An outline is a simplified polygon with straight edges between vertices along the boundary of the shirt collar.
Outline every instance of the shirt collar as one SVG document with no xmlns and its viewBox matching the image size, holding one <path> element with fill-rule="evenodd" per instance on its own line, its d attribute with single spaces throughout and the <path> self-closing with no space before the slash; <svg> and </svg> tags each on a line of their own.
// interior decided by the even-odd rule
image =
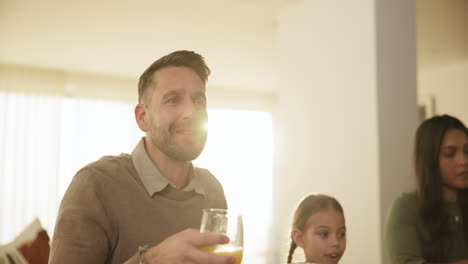
<svg viewBox="0 0 468 264">
<path fill-rule="evenodd" d="M 153 162 L 149 156 L 146 150 L 145 145 L 145 137 L 142 137 L 134 149 L 131 154 L 132 160 L 135 167 L 141 180 L 147 191 L 150 196 L 153 196 L 155 193 L 160 192 L 169 185 L 174 186 L 171 181 L 164 177 L 158 168 Z M 200 194 L 205 195 L 205 191 L 200 181 L 200 178 L 197 174 L 197 169 L 193 167 L 192 162 L 189 174 L 189 182 L 181 191 L 185 192 L 194 191 Z"/>
</svg>

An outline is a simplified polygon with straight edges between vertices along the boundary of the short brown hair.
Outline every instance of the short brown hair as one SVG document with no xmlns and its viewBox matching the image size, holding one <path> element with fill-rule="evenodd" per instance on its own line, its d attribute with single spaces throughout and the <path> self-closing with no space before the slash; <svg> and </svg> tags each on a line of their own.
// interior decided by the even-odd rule
<svg viewBox="0 0 468 264">
<path fill-rule="evenodd" d="M 146 94 L 153 80 L 154 73 L 158 70 L 163 68 L 172 66 L 179 67 L 187 67 L 193 70 L 201 79 L 205 84 L 211 71 L 207 65 L 203 56 L 192 51 L 180 50 L 171 53 L 157 60 L 150 65 L 143 73 L 139 78 L 138 89 L 138 102 L 141 103 L 143 98 Z"/>
</svg>

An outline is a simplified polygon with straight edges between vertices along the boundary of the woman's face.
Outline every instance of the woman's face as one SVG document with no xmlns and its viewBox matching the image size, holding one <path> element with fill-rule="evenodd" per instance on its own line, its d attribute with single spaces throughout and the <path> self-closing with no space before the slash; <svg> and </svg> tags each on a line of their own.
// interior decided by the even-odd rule
<svg viewBox="0 0 468 264">
<path fill-rule="evenodd" d="M 458 190 L 464 189 L 468 188 L 468 137 L 463 130 L 456 129 L 450 129 L 446 131 L 442 142 L 439 155 L 439 168 L 443 186 L 443 195 L 446 200 L 452 201 L 456 201 L 456 195 Z"/>
</svg>

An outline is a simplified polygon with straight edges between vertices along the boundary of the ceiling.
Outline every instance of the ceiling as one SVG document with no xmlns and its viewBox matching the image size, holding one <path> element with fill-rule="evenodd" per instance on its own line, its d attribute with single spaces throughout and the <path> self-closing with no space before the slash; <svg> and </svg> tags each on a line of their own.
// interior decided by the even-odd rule
<svg viewBox="0 0 468 264">
<path fill-rule="evenodd" d="M 169 1 L 155 0 L 132 1 L 58 0 L 0 0 L 0 62 L 43 67 L 62 70 L 126 76 L 136 78 L 156 59 L 175 50 L 184 49 L 197 51 L 205 56 L 213 72 L 209 84 L 226 88 L 230 87 L 271 91 L 274 85 L 275 48 L 277 24 L 276 20 L 278 9 L 295 0 L 201 0 L 193 1 L 173 0 Z"/>
<path fill-rule="evenodd" d="M 15 64 L 36 66 L 60 70 L 123 76 L 136 79 L 146 67 L 156 59 L 174 50 L 183 49 L 194 50 L 205 56 L 212 71 L 209 86 L 273 92 L 278 82 L 275 66 L 278 58 L 277 45 L 278 15 L 281 9 L 299 0 L 178 0 L 164 1 L 160 0 L 112 1 L 82 0 L 78 1 L 66 0 L 0 0 L 0 62 Z M 435 65 L 468 55 L 466 27 L 467 21 L 468 1 L 462 0 L 443 1 L 437 0 L 417 0 L 418 54 L 420 65 Z"/>
</svg>

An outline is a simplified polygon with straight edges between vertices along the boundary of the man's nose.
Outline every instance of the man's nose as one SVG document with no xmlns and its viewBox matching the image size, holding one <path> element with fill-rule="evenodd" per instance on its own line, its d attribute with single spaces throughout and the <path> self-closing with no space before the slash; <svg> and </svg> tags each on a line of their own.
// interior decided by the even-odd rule
<svg viewBox="0 0 468 264">
<path fill-rule="evenodd" d="M 190 100 L 186 100 L 186 101 L 183 106 L 183 117 L 184 119 L 188 119 L 192 117 L 196 111 L 196 105 Z"/>
</svg>

